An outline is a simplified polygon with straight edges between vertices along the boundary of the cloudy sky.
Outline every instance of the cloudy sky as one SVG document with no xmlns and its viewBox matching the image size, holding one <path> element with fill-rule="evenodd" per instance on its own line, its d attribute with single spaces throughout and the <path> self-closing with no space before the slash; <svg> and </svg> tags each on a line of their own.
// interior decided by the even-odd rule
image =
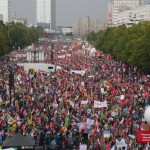
<svg viewBox="0 0 150 150">
<path fill-rule="evenodd" d="M 106 21 L 107 5 L 107 0 L 56 0 L 56 19 L 57 25 L 72 25 L 80 18 L 86 16 L 90 16 L 90 18 L 97 19 L 104 21 Z M 36 4 L 36 0 L 12 0 L 12 16 L 15 16 L 27 18 L 29 23 L 30 22 L 35 23 L 36 19 L 36 7 L 35 9 Z"/>
</svg>

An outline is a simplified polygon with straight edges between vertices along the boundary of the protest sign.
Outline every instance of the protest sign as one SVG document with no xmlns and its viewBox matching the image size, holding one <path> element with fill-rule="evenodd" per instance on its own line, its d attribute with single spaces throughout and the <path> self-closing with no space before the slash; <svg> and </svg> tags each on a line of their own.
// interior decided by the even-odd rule
<svg viewBox="0 0 150 150">
<path fill-rule="evenodd" d="M 86 127 L 86 122 L 79 122 L 81 123 L 77 123 L 77 127 L 78 127 L 80 131 Z"/>
<path fill-rule="evenodd" d="M 100 108 L 107 107 L 107 101 L 100 102 L 98 101 L 94 101 L 94 108 Z"/>
<path fill-rule="evenodd" d="M 79 149 L 80 150 L 87 150 L 87 144 L 80 144 Z"/>
<path fill-rule="evenodd" d="M 92 119 L 87 118 L 86 125 L 87 123 L 87 128 L 90 129 L 92 128 L 90 127 L 94 124 L 94 120 Z"/>
<path fill-rule="evenodd" d="M 81 105 L 87 104 L 88 102 L 88 100 L 82 100 L 81 103 Z"/>
<path fill-rule="evenodd" d="M 103 134 L 104 134 L 104 138 L 110 138 L 110 131 L 106 131 L 106 129 Z"/>
<path fill-rule="evenodd" d="M 123 95 L 121 95 L 120 98 L 122 100 L 124 100 L 125 96 Z"/>
<path fill-rule="evenodd" d="M 150 143 L 150 129 L 149 131 L 139 130 L 138 131 L 138 135 L 137 142 L 140 143 Z"/>
</svg>

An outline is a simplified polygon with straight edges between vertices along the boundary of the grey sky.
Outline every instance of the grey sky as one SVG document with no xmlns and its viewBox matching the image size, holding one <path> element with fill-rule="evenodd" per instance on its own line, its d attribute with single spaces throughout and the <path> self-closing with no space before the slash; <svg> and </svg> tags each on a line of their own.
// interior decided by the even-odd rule
<svg viewBox="0 0 150 150">
<path fill-rule="evenodd" d="M 107 0 L 56 0 L 56 24 L 59 25 L 72 25 L 80 18 L 86 16 L 90 16 L 90 18 L 102 20 L 100 21 L 106 21 L 107 7 Z M 15 16 L 15 12 L 16 12 L 16 16 L 27 18 L 29 23 L 30 22 L 35 23 L 36 19 L 36 7 L 35 9 L 36 0 L 12 0 L 12 16 Z"/>
</svg>

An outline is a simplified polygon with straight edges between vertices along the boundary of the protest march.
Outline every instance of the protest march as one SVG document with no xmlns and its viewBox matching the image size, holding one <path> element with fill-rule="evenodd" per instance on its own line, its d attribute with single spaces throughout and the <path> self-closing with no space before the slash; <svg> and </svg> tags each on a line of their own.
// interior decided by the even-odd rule
<svg viewBox="0 0 150 150">
<path fill-rule="evenodd" d="M 53 51 L 54 53 L 53 64 L 60 67 L 61 69 L 51 72 L 42 71 L 42 68 L 32 73 L 22 67 L 17 65 L 19 63 L 27 62 L 26 57 L 15 57 L 20 51 L 16 50 L 5 56 L 1 57 L 0 66 L 0 145 L 4 141 L 18 132 L 35 140 L 39 146 L 49 145 L 51 149 L 66 150 L 81 149 L 82 144 L 87 145 L 87 150 L 99 150 L 103 149 L 108 150 L 115 150 L 124 147 L 124 149 L 133 150 L 133 149 L 144 150 L 148 147 L 148 143 L 137 143 L 138 130 L 150 129 L 150 127 L 146 122 L 143 115 L 145 110 L 150 104 L 150 79 L 148 75 L 143 73 L 139 68 L 133 67 L 125 63 L 119 62 L 114 59 L 112 55 L 97 51 L 88 45 L 85 45 L 82 41 L 70 42 L 58 41 L 55 42 Z M 39 47 L 46 49 L 45 54 L 45 63 L 52 63 L 51 54 L 51 41 L 39 41 Z M 14 74 L 14 87 L 12 91 L 12 100 L 10 104 L 9 77 L 9 70 L 11 66 Z M 10 59 L 13 55 L 14 59 Z M 27 53 L 22 50 L 24 54 Z"/>
</svg>

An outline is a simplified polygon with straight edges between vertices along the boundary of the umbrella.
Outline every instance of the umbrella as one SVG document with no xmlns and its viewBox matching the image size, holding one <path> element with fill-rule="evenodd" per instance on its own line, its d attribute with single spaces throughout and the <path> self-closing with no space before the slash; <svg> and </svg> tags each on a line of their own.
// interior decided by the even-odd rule
<svg viewBox="0 0 150 150">
<path fill-rule="evenodd" d="M 13 137 L 9 138 L 3 142 L 2 146 L 3 148 L 18 147 L 24 147 L 24 148 L 28 147 L 29 148 L 30 146 L 31 150 L 35 145 L 35 141 L 29 137 L 24 136 L 20 133 L 16 133 Z"/>
</svg>

